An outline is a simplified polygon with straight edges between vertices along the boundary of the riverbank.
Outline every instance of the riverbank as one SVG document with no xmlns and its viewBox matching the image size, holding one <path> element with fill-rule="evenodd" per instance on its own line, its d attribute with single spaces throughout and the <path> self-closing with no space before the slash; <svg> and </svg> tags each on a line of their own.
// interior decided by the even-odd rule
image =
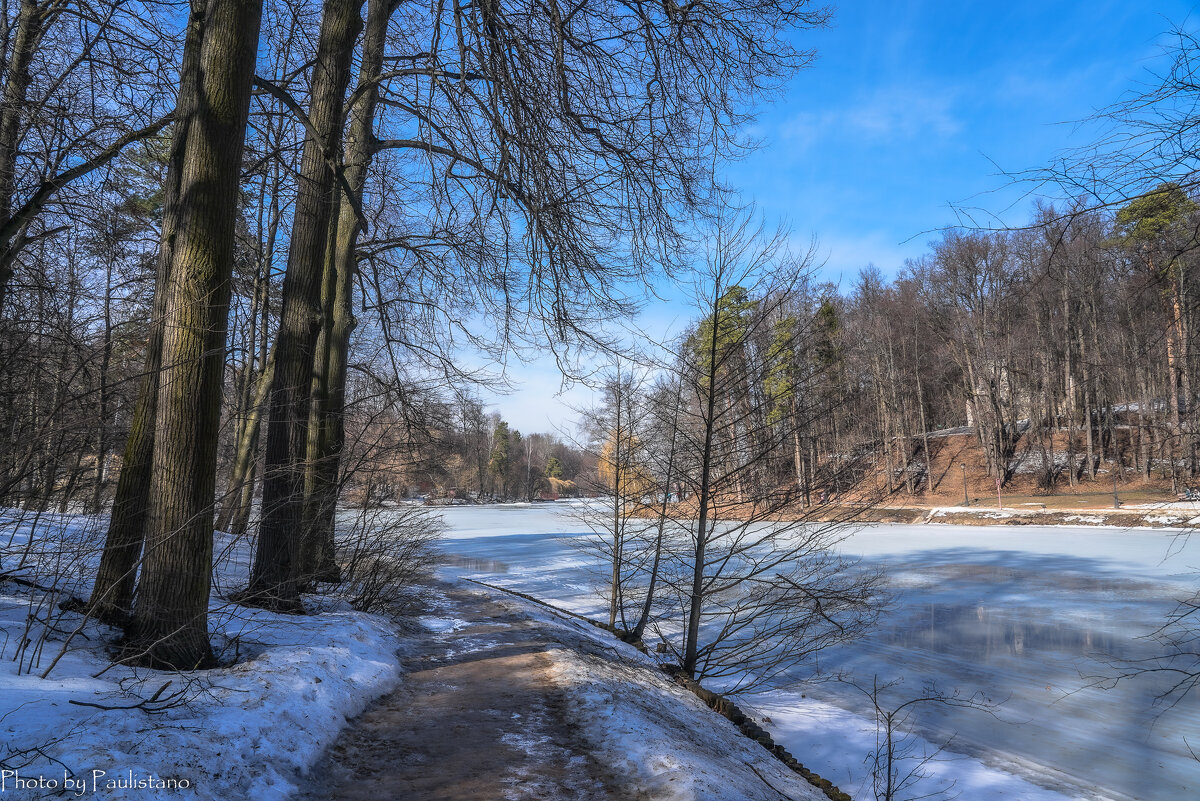
<svg viewBox="0 0 1200 801">
<path fill-rule="evenodd" d="M 976 503 L 970 506 L 943 506 L 891 501 L 875 502 L 854 501 L 818 503 L 808 507 L 793 507 L 778 513 L 781 519 L 843 524 L 882 523 L 914 525 L 1025 526 L 1096 526 L 1100 527 L 1188 529 L 1200 527 L 1200 502 L 1150 503 L 1122 504 L 1116 509 L 1062 501 L 1078 501 L 1070 496 L 1043 498 L 1036 496 L 1019 496 L 1000 505 L 993 500 L 990 505 Z M 695 511 L 682 508 L 686 503 L 671 506 L 671 514 L 695 516 Z M 652 519 L 658 513 L 653 509 L 644 509 L 634 515 Z"/>
<path fill-rule="evenodd" d="M 338 597 L 305 596 L 308 615 L 285 615 L 233 605 L 225 597 L 245 579 L 251 554 L 247 541 L 219 534 L 209 626 L 221 667 L 183 673 L 131 668 L 111 663 L 121 632 L 58 605 L 63 599 L 87 593 L 106 523 L 101 517 L 0 512 L 0 801 L 27 801 L 63 795 L 120 801 L 156 798 L 204 801 L 407 797 L 438 801 L 554 799 L 668 801 L 702 798 L 712 801 L 825 801 L 826 795 L 659 670 L 655 660 L 590 624 L 538 604 L 464 581 L 437 582 L 415 589 L 411 612 L 398 619 L 356 611 Z"/>
<path fill-rule="evenodd" d="M 1146 636 L 1199 586 L 1200 537 L 1176 538 L 1177 529 L 1074 525 L 1006 525 L 999 519 L 989 526 L 886 524 L 845 527 L 839 549 L 871 569 L 887 568 L 901 597 L 872 637 L 820 657 L 826 673 L 842 671 L 862 687 L 904 679 L 885 695 L 894 708 L 931 683 L 943 691 L 1005 699 L 1001 721 L 979 712 L 936 704 L 917 707 L 921 736 L 912 741 L 932 754 L 953 735 L 952 753 L 929 763 L 925 792 L 955 792 L 974 801 L 1130 801 L 1172 801 L 1194 795 L 1198 766 L 1185 745 L 1200 724 L 1200 708 L 1184 702 L 1166 711 L 1153 703 L 1162 683 L 1153 677 L 1109 688 L 1092 685 L 1111 659 L 1148 659 L 1158 646 Z M 536 506 L 463 507 L 446 512 L 447 534 L 441 546 L 449 557 L 440 575 L 466 576 L 527 594 L 598 620 L 607 615 L 595 558 L 579 546 L 593 536 L 566 503 Z M 828 684 L 737 700 L 779 742 L 807 766 L 859 799 L 871 797 L 867 758 L 877 743 L 871 703 L 850 687 Z M 1143 778 L 1149 763 L 1156 765 L 1153 788 Z"/>
<path fill-rule="evenodd" d="M 1048 507 L 1046 503 L 1035 500 L 1021 500 L 1005 506 L 933 506 L 880 504 L 876 505 L 848 505 L 832 503 L 814 507 L 806 512 L 805 518 L 822 521 L 850 521 L 864 523 L 941 524 L 985 526 L 994 525 L 1017 526 L 1101 526 L 1121 528 L 1149 527 L 1154 528 L 1192 528 L 1200 526 L 1200 503 L 1190 502 L 1124 505 L 1116 509 L 1082 507 L 1065 509 Z"/>
<path fill-rule="evenodd" d="M 386 796 L 437 801 L 576 799 L 583 801 L 684 801 L 689 798 L 710 801 L 828 801 L 827 796 L 687 690 L 667 679 L 650 657 L 584 621 L 510 594 L 461 582 L 434 584 L 426 597 L 430 609 L 418 619 L 426 634 L 400 662 L 404 678 L 399 688 L 353 722 L 306 779 L 307 791 L 300 797 L 314 801 L 348 801 Z"/>
</svg>

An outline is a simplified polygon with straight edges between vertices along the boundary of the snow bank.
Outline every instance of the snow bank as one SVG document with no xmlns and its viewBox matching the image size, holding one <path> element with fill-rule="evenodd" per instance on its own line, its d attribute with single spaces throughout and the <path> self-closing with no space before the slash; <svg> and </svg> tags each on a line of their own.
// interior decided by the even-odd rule
<svg viewBox="0 0 1200 801">
<path fill-rule="evenodd" d="M 1027 762 L 1000 763 L 997 759 L 983 759 L 947 750 L 938 752 L 942 746 L 914 734 L 899 732 L 905 753 L 898 760 L 898 777 L 907 777 L 912 770 L 924 774 L 903 797 L 961 798 L 976 801 L 1071 801 L 1080 797 L 1068 778 L 1051 768 L 1040 768 Z M 878 748 L 875 721 L 831 704 L 794 693 L 780 692 L 754 701 L 753 705 L 758 713 L 770 719 L 773 736 L 796 754 L 802 754 L 811 767 L 829 778 L 857 799 L 873 798 L 868 762 L 853 766 L 846 758 L 847 754 L 869 754 Z M 1118 793 L 1107 793 L 1094 787 L 1087 797 L 1091 801 L 1132 801 Z"/>
<path fill-rule="evenodd" d="M 652 659 L 587 623 L 565 619 L 544 608 L 525 603 L 524 610 L 545 624 L 560 644 L 549 651 L 553 664 L 551 675 L 566 693 L 570 714 L 593 753 L 621 777 L 629 797 L 671 801 L 779 801 L 781 796 L 799 801 L 828 801 L 823 793 L 782 764 L 758 744 L 743 736 L 732 723 L 709 709 L 703 702 L 665 677 Z"/>
<path fill-rule="evenodd" d="M 352 611 L 334 602 L 308 599 L 322 611 L 301 618 L 235 607 L 214 596 L 210 614 L 213 641 L 225 657 L 240 657 L 232 666 L 186 674 L 111 666 L 108 656 L 119 632 L 73 613 L 59 613 L 55 604 L 68 593 L 86 597 L 104 521 L 84 517 L 42 516 L 35 521 L 12 512 L 0 515 L 0 571 L 40 585 L 43 590 L 0 580 L 0 764 L 0 801 L 63 795 L 96 799 L 151 798 L 272 800 L 286 798 L 296 790 L 302 772 L 331 744 L 346 721 L 399 682 L 397 631 L 386 618 Z M 218 587 L 232 588 L 250 561 L 246 544 L 218 534 Z M 100 709 L 89 705 L 131 707 L 158 694 L 144 709 Z M 44 678 L 40 678 L 60 651 L 63 655 Z"/>
</svg>

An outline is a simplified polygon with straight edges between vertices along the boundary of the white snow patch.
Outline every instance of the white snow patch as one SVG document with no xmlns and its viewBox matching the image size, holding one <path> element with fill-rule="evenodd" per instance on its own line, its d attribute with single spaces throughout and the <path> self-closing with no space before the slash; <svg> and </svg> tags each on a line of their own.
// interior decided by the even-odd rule
<svg viewBox="0 0 1200 801">
<path fill-rule="evenodd" d="M 801 755 L 809 768 L 832 781 L 855 798 L 872 798 L 870 771 L 866 762 L 857 765 L 847 760 L 846 754 L 869 754 L 877 748 L 875 723 L 869 719 L 846 711 L 834 705 L 793 693 L 780 692 L 755 703 L 753 708 L 758 714 L 770 716 L 773 736 L 794 754 Z M 1016 774 L 1033 771 L 1028 763 L 996 764 L 947 750 L 938 753 L 938 746 L 916 735 L 905 735 L 904 747 L 913 749 L 898 765 L 902 777 L 915 767 L 921 755 L 936 755 L 921 768 L 926 775 L 911 788 L 912 797 L 956 797 L 978 801 L 1070 801 L 1079 797 L 1069 790 L 1061 792 L 1043 785 L 1058 784 L 1059 775 L 1044 767 L 1037 776 L 1038 784 Z M 1092 788 L 1093 800 L 1120 798 Z"/>
<path fill-rule="evenodd" d="M 422 617 L 417 620 L 423 627 L 432 632 L 440 634 L 451 633 L 458 631 L 468 626 L 469 622 L 451 618 L 429 617 Z"/>
<path fill-rule="evenodd" d="M 1148 523 L 1159 525 L 1174 526 L 1183 524 L 1186 516 L 1182 515 L 1160 514 L 1147 514 L 1143 519 Z M 1187 525 L 1191 525 L 1191 521 L 1188 521 Z"/>
<path fill-rule="evenodd" d="M 1075 514 L 1071 514 L 1063 517 L 1064 522 L 1082 525 L 1099 525 L 1105 523 L 1105 518 L 1097 515 Z"/>
<path fill-rule="evenodd" d="M 63 613 L 48 632 L 37 622 L 26 632 L 29 615 L 57 615 L 56 604 L 69 592 L 86 598 L 106 520 L 44 514 L 35 524 L 15 511 L 0 514 L 0 569 L 61 590 L 53 594 L 9 582 L 0 583 L 0 762 L 20 775 L 6 774 L 0 792 L 3 801 L 47 796 L 47 789 L 29 786 L 39 779 L 62 790 L 65 778 L 84 781 L 87 798 L 252 799 L 262 801 L 287 798 L 296 791 L 302 774 L 332 743 L 347 720 L 399 683 L 397 631 L 385 617 L 350 611 L 340 603 L 311 599 L 321 612 L 299 617 L 235 607 L 214 595 L 209 613 L 213 644 L 243 659 L 224 668 L 184 673 L 113 667 L 108 656 L 119 632 L 72 613 Z M 246 542 L 217 535 L 218 586 L 235 586 L 251 558 Z M 136 709 L 99 709 L 79 704 L 129 708 L 166 686 L 159 699 L 182 693 L 156 715 Z M 65 635 L 83 624 L 47 677 L 40 677 L 64 646 Z M 148 782 L 144 789 L 106 788 L 107 781 L 128 782 Z M 156 789 L 154 783 L 174 779 L 182 789 Z M 21 649 L 27 635 L 34 642 Z"/>
<path fill-rule="evenodd" d="M 688 691 L 667 679 L 648 656 L 585 623 L 563 619 L 547 610 L 529 605 L 525 611 L 554 629 L 556 637 L 568 647 L 549 650 L 552 660 L 551 677 L 565 689 L 571 714 L 592 750 L 628 783 L 629 797 L 645 797 L 661 801 L 779 801 L 781 796 L 799 801 L 827 801 L 823 793 L 793 772 Z"/>
<path fill-rule="evenodd" d="M 1023 509 L 983 509 L 979 507 L 961 506 L 954 506 L 950 507 L 935 507 L 928 513 L 927 520 L 959 513 L 969 513 L 981 518 L 1002 520 L 1022 516 L 1028 516 L 1036 514 L 1035 510 Z"/>
</svg>

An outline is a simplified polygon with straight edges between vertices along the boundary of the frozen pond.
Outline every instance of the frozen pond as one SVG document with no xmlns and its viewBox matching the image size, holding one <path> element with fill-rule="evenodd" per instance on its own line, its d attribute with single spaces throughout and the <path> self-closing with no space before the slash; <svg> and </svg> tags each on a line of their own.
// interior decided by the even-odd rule
<svg viewBox="0 0 1200 801">
<path fill-rule="evenodd" d="M 1200 693 L 1167 708 L 1154 702 L 1172 676 L 1133 680 L 1106 689 L 1095 686 L 1096 677 L 1111 673 L 1113 661 L 1153 657 L 1156 645 L 1143 638 L 1200 585 L 1200 536 L 1184 543 L 1162 530 L 879 525 L 860 530 L 842 543 L 842 550 L 887 567 L 897 602 L 870 638 L 821 656 L 823 670 L 844 672 L 862 684 L 903 678 L 891 697 L 896 703 L 919 694 L 932 681 L 943 692 L 979 693 L 1000 704 L 995 719 L 980 712 L 931 704 L 918 708 L 917 730 L 931 744 L 954 739 L 918 793 L 932 792 L 953 781 L 960 797 L 976 799 L 1135 799 L 1161 801 L 1200 797 L 1200 766 L 1187 745 L 1200 750 Z M 586 614 L 600 616 L 603 605 L 591 561 L 570 543 L 587 529 L 560 505 L 453 507 L 444 511 L 450 530 L 443 544 L 449 563 L 443 570 L 515 588 Z M 750 699 L 748 704 L 773 718 L 768 727 L 804 761 L 858 798 L 868 798 L 863 758 L 875 740 L 872 726 L 852 713 L 865 712 L 865 698 L 850 688 L 829 684 L 794 692 L 781 691 Z"/>
</svg>

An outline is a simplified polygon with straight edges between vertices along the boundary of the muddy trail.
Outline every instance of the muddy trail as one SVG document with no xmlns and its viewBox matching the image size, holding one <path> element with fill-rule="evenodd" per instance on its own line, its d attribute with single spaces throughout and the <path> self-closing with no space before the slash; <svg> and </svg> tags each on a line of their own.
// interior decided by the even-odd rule
<svg viewBox="0 0 1200 801">
<path fill-rule="evenodd" d="M 310 775 L 307 799 L 337 801 L 391 799 L 431 801 L 528 801 L 558 799 L 597 801 L 629 797 L 617 790 L 613 775 L 591 756 L 567 719 L 565 692 L 551 679 L 547 648 L 552 640 L 541 624 L 521 613 L 519 607 L 462 586 L 439 585 L 430 624 L 438 629 L 441 636 L 420 638 L 423 644 L 402 658 L 405 675 L 400 688 L 353 721 Z"/>
</svg>

